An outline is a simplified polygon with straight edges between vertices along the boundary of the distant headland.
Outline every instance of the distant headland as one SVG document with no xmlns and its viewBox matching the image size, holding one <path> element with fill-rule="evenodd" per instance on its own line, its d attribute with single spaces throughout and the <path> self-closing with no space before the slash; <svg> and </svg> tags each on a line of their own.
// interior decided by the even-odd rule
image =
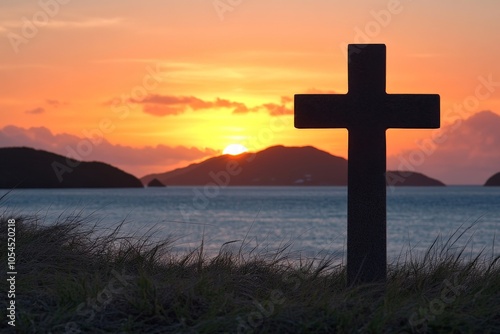
<svg viewBox="0 0 500 334">
<path fill-rule="evenodd" d="M 500 172 L 495 174 L 488 179 L 484 185 L 485 186 L 500 186 Z"/>
<path fill-rule="evenodd" d="M 138 178 L 119 169 L 110 165 L 100 162 L 84 162 L 71 159 L 50 152 L 24 147 L 18 147 L 14 148 L 0 148 L 0 188 L 8 189 L 19 188 L 127 188 L 138 188 L 143 186 Z"/>
</svg>

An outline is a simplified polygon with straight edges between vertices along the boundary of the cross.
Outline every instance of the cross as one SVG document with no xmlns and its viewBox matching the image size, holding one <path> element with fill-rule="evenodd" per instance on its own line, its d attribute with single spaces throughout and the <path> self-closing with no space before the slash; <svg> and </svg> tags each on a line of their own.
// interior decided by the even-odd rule
<svg viewBox="0 0 500 334">
<path fill-rule="evenodd" d="M 382 44 L 349 44 L 348 49 L 348 94 L 296 94 L 294 100 L 295 128 L 348 128 L 348 215 L 347 238 L 347 279 L 348 285 L 371 282 L 385 281 L 387 268 L 386 231 L 386 140 L 385 133 L 388 128 L 440 128 L 440 97 L 436 94 L 386 94 L 386 46 Z"/>
</svg>

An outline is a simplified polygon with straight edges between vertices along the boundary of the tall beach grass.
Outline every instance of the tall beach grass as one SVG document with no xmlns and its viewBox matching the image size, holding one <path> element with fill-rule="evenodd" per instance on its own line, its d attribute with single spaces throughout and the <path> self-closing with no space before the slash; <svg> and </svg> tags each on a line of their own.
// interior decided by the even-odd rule
<svg viewBox="0 0 500 334">
<path fill-rule="evenodd" d="M 16 331 L 24 333 L 403 333 L 500 333 L 500 260 L 491 249 L 475 256 L 468 255 L 466 247 L 455 249 L 455 243 L 465 236 L 459 232 L 446 239 L 437 238 L 427 252 L 418 255 L 408 251 L 388 267 L 388 279 L 386 283 L 346 287 L 345 267 L 327 256 L 313 260 L 296 260 L 291 258 L 286 244 L 281 249 L 244 251 L 244 245 L 235 242 L 222 246 L 218 255 L 209 257 L 203 250 L 203 243 L 192 251 L 182 254 L 172 251 L 176 240 L 152 241 L 153 231 L 142 236 L 122 236 L 119 223 L 113 230 L 106 230 L 78 215 L 62 217 L 49 225 L 36 217 L 7 217 L 4 212 L 0 219 L 0 262 L 3 269 L 7 264 L 7 218 L 16 218 Z M 3 314 L 2 332 L 14 332 Z M 1 279 L 0 289 L 4 294 L 8 289 L 7 281 Z M 2 299 L 1 309 L 6 312 L 6 300 Z"/>
</svg>

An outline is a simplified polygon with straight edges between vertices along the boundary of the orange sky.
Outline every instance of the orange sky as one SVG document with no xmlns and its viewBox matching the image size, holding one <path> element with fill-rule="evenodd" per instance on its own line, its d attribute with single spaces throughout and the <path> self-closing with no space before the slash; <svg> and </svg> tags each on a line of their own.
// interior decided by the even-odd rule
<svg viewBox="0 0 500 334">
<path fill-rule="evenodd" d="M 481 98 L 473 99 L 483 81 L 500 82 L 499 64 L 500 48 L 498 41 L 500 2 L 494 0 L 474 1 L 332 1 L 264 0 L 130 1 L 23 0 L 3 4 L 0 14 L 0 129 L 4 129 L 2 146 L 25 142 L 29 139 L 62 154 L 90 133 L 94 133 L 91 152 L 80 157 L 85 160 L 105 160 L 139 176 L 154 172 L 161 172 L 220 152 L 229 144 L 242 143 L 253 151 L 277 144 L 302 146 L 310 144 L 340 156 L 347 156 L 347 132 L 343 130 L 297 130 L 293 128 L 293 94 L 311 92 L 345 93 L 347 89 L 347 65 L 345 50 L 347 43 L 383 43 L 387 45 L 387 92 L 392 93 L 437 93 L 441 95 L 442 125 L 457 119 L 465 119 L 485 109 L 500 113 L 499 86 L 480 88 Z M 416 141 L 430 138 L 431 130 L 389 130 L 388 135 L 388 157 L 416 149 Z M 127 161 L 125 157 L 132 151 L 143 154 L 141 161 Z M 453 105 L 473 103 L 467 110 L 453 113 Z M 153 159 L 155 152 L 168 155 L 164 160 Z M 47 128 L 48 133 L 31 128 Z M 452 183 L 461 183 L 458 175 Z"/>
</svg>

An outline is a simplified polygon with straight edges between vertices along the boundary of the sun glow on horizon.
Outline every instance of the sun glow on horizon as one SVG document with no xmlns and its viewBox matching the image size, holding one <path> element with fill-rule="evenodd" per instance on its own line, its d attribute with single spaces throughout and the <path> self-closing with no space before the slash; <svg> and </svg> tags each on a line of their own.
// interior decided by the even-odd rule
<svg viewBox="0 0 500 334">
<path fill-rule="evenodd" d="M 238 144 L 230 144 L 223 150 L 223 154 L 238 155 L 247 152 L 248 150 L 244 145 Z"/>
</svg>

